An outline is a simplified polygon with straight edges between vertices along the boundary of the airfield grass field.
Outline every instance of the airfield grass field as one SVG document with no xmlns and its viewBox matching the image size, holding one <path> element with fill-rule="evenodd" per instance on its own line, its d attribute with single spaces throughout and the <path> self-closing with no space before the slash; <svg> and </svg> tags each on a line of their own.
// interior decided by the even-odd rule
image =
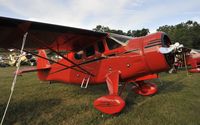
<svg viewBox="0 0 200 125">
<path fill-rule="evenodd" d="M 164 73 L 160 74 L 162 82 L 161 85 L 157 79 L 155 82 L 159 88 L 159 92 L 155 95 L 148 97 L 146 97 L 134 94 L 130 89 L 130 85 L 127 86 L 127 91 L 122 95 L 126 102 L 126 106 L 120 114 L 113 116 L 103 114 L 93 108 L 93 101 L 100 96 L 107 94 L 107 89 L 106 85 L 88 86 L 88 89 L 81 89 L 80 86 L 74 85 L 56 83 L 50 84 L 47 82 L 40 82 L 37 78 L 36 73 L 30 73 L 19 76 L 17 82 L 13 96 L 3 125 L 59 125 L 57 124 L 64 125 L 200 125 L 200 73 L 187 76 L 185 71 L 181 71 L 176 74 L 168 74 Z M 15 68 L 0 68 L 0 116 L 2 117 L 8 98 Z"/>
</svg>

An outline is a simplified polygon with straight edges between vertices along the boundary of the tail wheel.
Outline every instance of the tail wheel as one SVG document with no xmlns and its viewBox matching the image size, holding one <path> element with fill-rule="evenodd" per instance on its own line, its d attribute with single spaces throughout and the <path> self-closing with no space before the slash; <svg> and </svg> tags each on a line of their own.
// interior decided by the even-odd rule
<svg viewBox="0 0 200 125">
<path fill-rule="evenodd" d="M 157 85 L 152 83 L 147 83 L 143 81 L 139 81 L 141 82 L 136 82 L 136 86 L 132 87 L 132 89 L 135 93 L 140 95 L 147 96 L 155 94 L 158 90 L 157 87 Z"/>
</svg>

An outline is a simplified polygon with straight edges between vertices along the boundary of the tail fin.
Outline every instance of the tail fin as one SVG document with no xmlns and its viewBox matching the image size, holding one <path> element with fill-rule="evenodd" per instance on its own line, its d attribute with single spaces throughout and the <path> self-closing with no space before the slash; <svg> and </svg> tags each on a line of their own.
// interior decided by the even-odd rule
<svg viewBox="0 0 200 125">
<path fill-rule="evenodd" d="M 38 57 L 37 59 L 37 63 L 38 77 L 40 80 L 46 80 L 47 77 L 49 73 L 49 68 L 50 70 L 51 66 L 48 60 Z M 42 57 L 47 58 L 47 56 L 45 50 L 38 50 L 38 55 Z"/>
</svg>

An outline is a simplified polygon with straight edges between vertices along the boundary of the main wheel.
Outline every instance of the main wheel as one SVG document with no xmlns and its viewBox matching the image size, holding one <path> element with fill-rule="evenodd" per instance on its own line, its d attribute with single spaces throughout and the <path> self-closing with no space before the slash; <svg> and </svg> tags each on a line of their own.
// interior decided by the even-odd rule
<svg viewBox="0 0 200 125">
<path fill-rule="evenodd" d="M 147 96 L 152 95 L 156 93 L 158 89 L 157 90 L 157 85 L 152 83 L 148 83 L 141 81 L 143 82 L 136 82 L 136 86 L 132 87 L 132 89 L 135 93 L 140 95 Z"/>
</svg>

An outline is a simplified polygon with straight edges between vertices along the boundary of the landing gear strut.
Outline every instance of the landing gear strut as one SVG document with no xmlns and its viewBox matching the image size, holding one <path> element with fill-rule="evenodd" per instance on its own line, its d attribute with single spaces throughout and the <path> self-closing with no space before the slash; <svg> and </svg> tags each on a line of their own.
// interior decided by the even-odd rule
<svg viewBox="0 0 200 125">
<path fill-rule="evenodd" d="M 109 114 L 113 114 L 111 115 L 118 113 L 123 109 L 125 105 L 125 101 L 122 99 L 118 93 L 119 74 L 119 72 L 117 71 L 113 72 L 112 72 L 108 74 L 107 73 L 106 80 L 109 92 L 109 94 L 98 98 L 94 101 L 94 107 L 98 110 L 104 113 Z"/>
</svg>

